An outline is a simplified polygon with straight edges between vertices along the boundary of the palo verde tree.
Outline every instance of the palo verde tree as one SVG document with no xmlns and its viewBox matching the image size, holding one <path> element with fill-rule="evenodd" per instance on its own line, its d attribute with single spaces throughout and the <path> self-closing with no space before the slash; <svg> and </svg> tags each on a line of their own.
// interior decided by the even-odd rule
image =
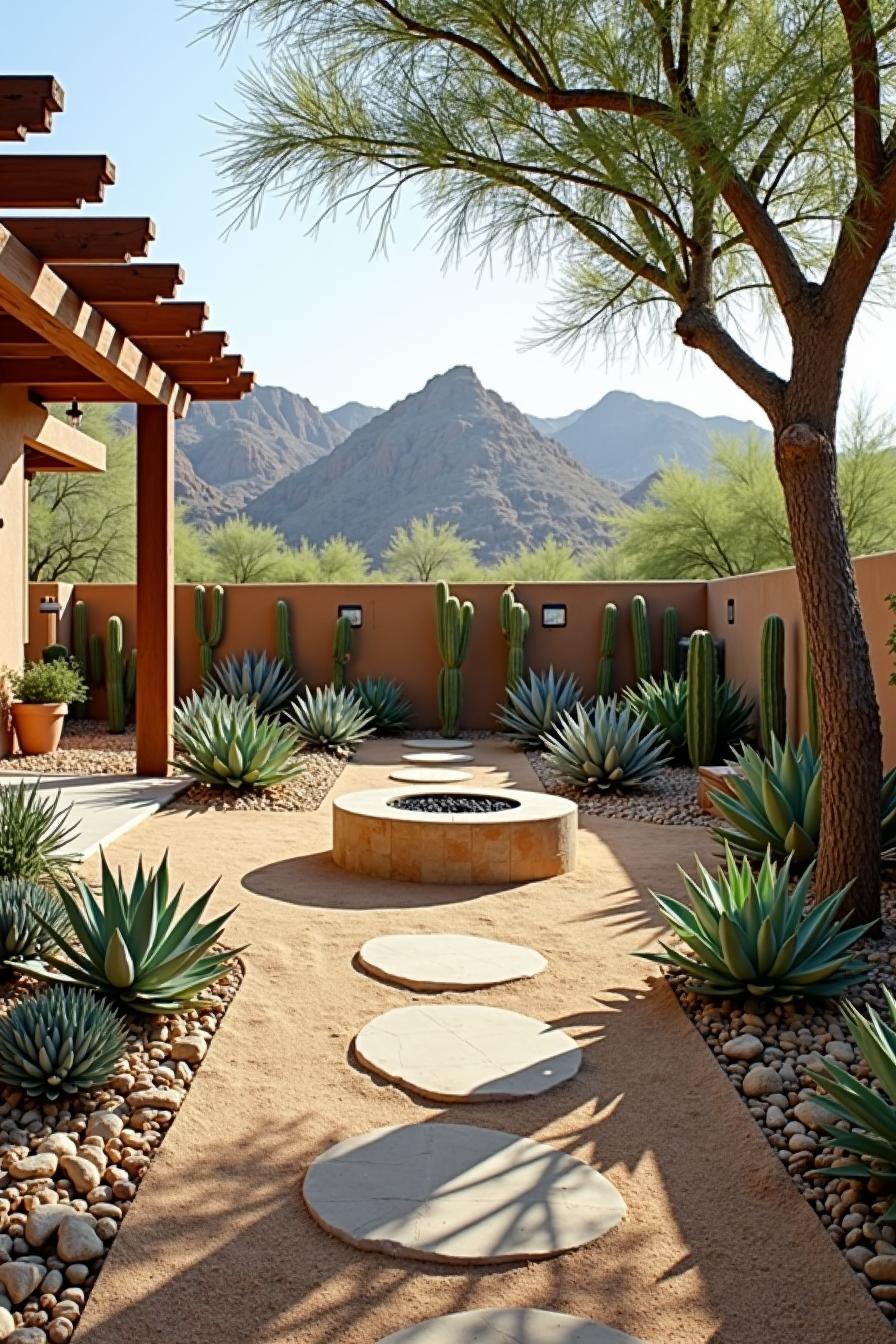
<svg viewBox="0 0 896 1344">
<path fill-rule="evenodd" d="M 825 788 L 817 887 L 823 894 L 855 878 L 850 901 L 858 917 L 879 913 L 880 729 L 869 658 L 836 488 L 836 421 L 846 349 L 855 319 L 888 248 L 896 214 L 896 11 L 892 0 L 407 0 L 207 0 L 197 6 L 225 44 L 244 21 L 256 23 L 269 44 L 264 63 L 242 81 L 245 112 L 230 123 L 224 150 L 237 214 L 252 216 L 268 188 L 304 205 L 355 206 L 385 240 L 401 190 L 411 185 L 448 253 L 500 248 L 534 266 L 548 254 L 565 275 L 553 332 L 560 341 L 618 332 L 624 320 L 651 321 L 712 361 L 763 408 L 772 425 L 815 673 L 825 747 Z M 741 334 L 737 305 L 763 306 L 788 345 L 787 370 L 771 368 Z"/>
</svg>

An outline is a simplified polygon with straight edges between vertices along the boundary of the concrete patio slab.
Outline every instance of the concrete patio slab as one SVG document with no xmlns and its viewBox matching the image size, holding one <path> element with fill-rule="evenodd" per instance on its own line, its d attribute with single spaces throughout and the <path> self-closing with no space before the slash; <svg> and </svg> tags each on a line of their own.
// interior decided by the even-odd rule
<svg viewBox="0 0 896 1344">
<path fill-rule="evenodd" d="M 189 787 L 191 780 L 185 779 L 144 778 L 129 775 L 43 775 L 24 772 L 0 773 L 0 788 L 25 783 L 29 788 L 37 782 L 39 795 L 54 796 L 58 794 L 63 805 L 72 809 L 69 821 L 77 826 L 77 832 L 67 850 L 79 861 L 83 861 L 145 821 Z"/>
</svg>

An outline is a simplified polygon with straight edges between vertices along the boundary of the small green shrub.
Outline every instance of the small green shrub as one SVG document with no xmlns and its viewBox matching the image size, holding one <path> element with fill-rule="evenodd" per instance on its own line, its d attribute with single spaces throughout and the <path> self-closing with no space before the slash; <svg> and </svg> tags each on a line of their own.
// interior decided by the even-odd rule
<svg viewBox="0 0 896 1344">
<path fill-rule="evenodd" d="M 649 727 L 658 727 L 676 759 L 687 760 L 687 679 L 683 676 L 675 678 L 664 672 L 662 681 L 651 677 L 624 691 L 625 698 L 637 714 L 644 714 Z M 715 702 L 717 727 L 715 761 L 723 761 L 734 747 L 740 745 L 751 736 L 753 706 L 742 690 L 727 679 L 716 681 Z"/>
<path fill-rule="evenodd" d="M 836 1062 L 826 1058 L 820 1071 L 808 1070 L 809 1075 L 823 1090 L 815 1100 L 831 1113 L 831 1122 L 824 1127 L 828 1135 L 822 1142 L 866 1160 L 853 1164 L 824 1169 L 825 1177 L 873 1179 L 891 1201 L 881 1221 L 896 1223 L 896 1037 L 896 1033 L 869 1004 L 866 1015 L 852 1003 L 844 1002 L 842 1010 L 845 1021 L 862 1056 L 877 1081 L 877 1087 L 861 1081 Z M 896 1021 L 896 999 L 888 987 L 883 986 L 891 1019 Z M 850 1132 L 836 1126 L 843 1120 L 852 1127 Z"/>
<path fill-rule="evenodd" d="M 552 728 L 543 738 L 546 761 L 559 779 L 580 788 L 605 790 L 638 788 L 651 780 L 666 763 L 668 749 L 657 728 L 646 730 L 645 717 L 634 715 L 630 706 L 598 699 L 591 711 L 580 704 L 558 716 Z"/>
<path fill-rule="evenodd" d="M 347 688 L 337 691 L 331 684 L 313 691 L 308 687 L 292 704 L 289 713 L 299 738 L 305 743 L 330 748 L 350 748 L 373 733 L 375 725 L 372 713 L 352 689 Z"/>
<path fill-rule="evenodd" d="M 582 699 L 582 689 L 577 679 L 566 674 L 556 675 L 551 666 L 547 673 L 540 675 L 530 670 L 528 678 L 521 678 L 507 690 L 507 702 L 500 706 L 495 716 L 500 723 L 502 733 L 519 746 L 538 747 L 545 733 L 553 726 L 559 714 L 573 709 Z"/>
<path fill-rule="evenodd" d="M 254 706 L 258 715 L 269 715 L 281 711 L 300 690 L 300 678 L 278 658 L 269 659 L 267 654 L 246 651 L 240 660 L 233 655 L 212 667 L 211 675 L 205 682 L 206 688 L 213 692 L 219 689 L 234 699 L 246 698 Z"/>
<path fill-rule="evenodd" d="M 174 742 L 180 755 L 173 764 L 198 781 L 214 787 L 263 789 L 284 783 L 302 772 L 303 766 L 293 757 L 299 748 L 297 731 L 258 714 L 254 706 L 244 699 L 235 699 L 218 691 L 200 696 L 195 692 L 176 707 L 174 718 Z"/>
<path fill-rule="evenodd" d="M 848 889 L 837 891 L 813 907 L 803 920 L 813 869 L 809 867 L 791 891 L 789 859 L 779 868 L 767 854 L 756 876 L 746 858 L 739 865 L 732 851 L 726 847 L 726 864 L 713 875 L 698 861 L 698 881 L 679 869 L 691 902 L 690 906 L 665 895 L 652 893 L 671 930 L 688 946 L 690 956 L 661 943 L 663 953 L 639 953 L 645 959 L 688 972 L 687 988 L 710 997 L 731 997 L 747 994 L 788 1002 L 796 997 L 833 997 L 867 975 L 870 967 L 853 957 L 852 948 L 869 926 L 844 929 L 845 919 L 835 918 Z"/>
<path fill-rule="evenodd" d="M 380 677 L 369 677 L 354 684 L 352 688 L 361 704 L 372 714 L 375 731 L 385 733 L 404 731 L 410 721 L 412 714 L 411 704 L 403 697 L 403 687 L 396 681 Z"/>
<path fill-rule="evenodd" d="M 80 703 L 87 699 L 88 689 L 82 677 L 78 663 L 74 659 L 55 657 L 45 662 L 26 662 L 21 670 L 7 669 L 7 676 L 14 699 L 24 703 L 35 704 Z"/>
<path fill-rule="evenodd" d="M 17 963 L 37 957 L 52 943 L 36 916 L 56 929 L 60 934 L 71 935 L 71 929 L 61 903 L 56 896 L 35 882 L 9 878 L 0 878 L 0 965 L 14 969 Z"/>
<path fill-rule="evenodd" d="M 77 826 L 69 821 L 71 806 L 63 806 L 60 793 L 51 796 L 40 794 L 37 780 L 32 784 L 20 782 L 0 784 L 0 878 L 19 879 L 39 883 L 66 876 L 76 858 L 65 849 L 77 835 Z"/>
<path fill-rule="evenodd" d="M 124 1022 L 115 1009 L 88 990 L 55 986 L 40 994 L 17 1003 L 5 1017 L 0 1018 L 0 1081 L 8 1086 L 21 1089 L 29 1096 L 42 1096 L 52 1101 L 60 1097 L 87 1091 L 104 1085 L 114 1073 L 128 1043 Z"/>
<path fill-rule="evenodd" d="M 141 858 L 131 887 L 127 888 L 120 870 L 115 877 L 102 855 L 99 901 L 81 877 L 73 877 L 74 895 L 59 885 L 58 892 L 75 937 L 66 936 L 47 921 L 37 917 L 55 950 L 44 952 L 41 962 L 28 962 L 27 971 L 38 978 L 60 984 L 93 989 L 119 1002 L 128 1011 L 150 1014 L 170 1014 L 203 1005 L 202 991 L 219 979 L 242 947 L 231 951 L 212 951 L 233 909 L 202 925 L 201 921 L 217 882 L 196 901 L 181 908 L 183 887 L 171 896 L 167 852 L 158 869 L 145 872 Z"/>
</svg>

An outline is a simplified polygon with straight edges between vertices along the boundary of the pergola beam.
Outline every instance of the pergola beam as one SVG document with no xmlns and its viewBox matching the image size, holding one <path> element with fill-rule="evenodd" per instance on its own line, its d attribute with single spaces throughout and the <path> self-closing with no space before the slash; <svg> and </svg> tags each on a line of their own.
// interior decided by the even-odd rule
<svg viewBox="0 0 896 1344">
<path fill-rule="evenodd" d="M 63 91 L 53 76 L 0 76 L 0 141 L 23 141 L 27 134 L 50 132 L 52 126 L 52 115 L 63 110 Z"/>
<path fill-rule="evenodd" d="M 151 218 L 71 217 L 52 218 L 23 216 L 0 218 L 0 224 L 10 230 L 39 259 L 50 264 L 67 263 L 124 263 L 133 258 L 145 257 L 155 237 L 155 225 Z"/>
<path fill-rule="evenodd" d="M 185 277 L 183 269 L 177 264 L 137 263 L 127 264 L 58 264 L 54 266 L 55 273 L 89 302 L 96 304 L 111 301 L 125 303 L 154 303 L 158 300 L 174 298 Z"/>
<path fill-rule="evenodd" d="M 7 209 L 55 209 L 78 208 L 86 202 L 99 204 L 104 198 L 105 187 L 115 183 L 115 167 L 105 155 L 29 155 L 11 154 L 0 156 L 0 207 Z"/>
<path fill-rule="evenodd" d="M 98 310 L 125 333 L 135 339 L 157 335 L 185 336 L 194 331 L 200 330 L 208 316 L 208 306 L 201 302 L 141 303 L 130 304 L 112 301 L 97 304 Z"/>
<path fill-rule="evenodd" d="M 182 359 L 190 361 L 216 358 L 222 355 L 229 342 L 229 333 L 222 331 L 203 331 L 184 336 L 161 336 L 147 337 L 141 340 L 141 348 L 150 356 L 166 364 L 170 361 Z"/>
<path fill-rule="evenodd" d="M 140 405 L 137 409 L 137 535 L 136 560 L 138 692 L 136 713 L 137 775 L 168 776 L 173 752 L 174 658 L 174 440 L 172 415 L 165 407 Z"/>
<path fill-rule="evenodd" d="M 56 385 L 62 386 L 103 384 L 98 376 L 87 373 L 83 367 L 67 356 L 56 355 L 48 358 L 0 358 L 0 385 L 27 386 L 39 384 L 45 388 Z M 216 360 L 166 362 L 166 371 L 176 382 L 205 383 L 224 382 L 241 374 L 243 361 L 240 355 L 232 355 Z"/>
</svg>

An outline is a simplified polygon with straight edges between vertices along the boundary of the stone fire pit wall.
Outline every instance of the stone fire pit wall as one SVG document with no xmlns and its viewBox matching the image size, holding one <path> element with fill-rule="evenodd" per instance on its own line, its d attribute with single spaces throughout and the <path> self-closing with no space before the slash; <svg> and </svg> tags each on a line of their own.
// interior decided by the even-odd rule
<svg viewBox="0 0 896 1344">
<path fill-rule="evenodd" d="M 380 878 L 450 884 L 508 883 L 543 879 L 573 870 L 576 861 L 577 806 L 569 800 L 547 794 L 515 790 L 463 789 L 464 795 L 513 801 L 513 808 L 492 813 L 438 813 L 402 810 L 388 804 L 397 798 L 436 794 L 440 790 L 405 787 L 359 791 L 337 797 L 333 803 L 333 860 L 347 871 Z"/>
</svg>

